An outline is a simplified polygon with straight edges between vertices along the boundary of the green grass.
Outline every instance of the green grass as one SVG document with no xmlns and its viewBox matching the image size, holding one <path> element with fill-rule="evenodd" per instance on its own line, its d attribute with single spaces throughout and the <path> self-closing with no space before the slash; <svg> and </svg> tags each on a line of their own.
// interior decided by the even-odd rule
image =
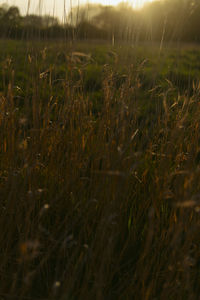
<svg viewBox="0 0 200 300">
<path fill-rule="evenodd" d="M 70 45 L 49 43 L 30 43 L 6 41 L 0 50 L 1 63 L 0 84 L 0 236 L 1 245 L 0 268 L 0 298 L 5 299 L 177 299 L 199 299 L 199 232 L 200 228 L 199 207 L 199 184 L 200 118 L 198 68 L 199 49 L 184 47 L 180 50 L 170 47 L 160 51 L 155 45 L 133 47 L 126 45 L 112 47 L 105 44 L 90 46 L 86 43 Z"/>
</svg>

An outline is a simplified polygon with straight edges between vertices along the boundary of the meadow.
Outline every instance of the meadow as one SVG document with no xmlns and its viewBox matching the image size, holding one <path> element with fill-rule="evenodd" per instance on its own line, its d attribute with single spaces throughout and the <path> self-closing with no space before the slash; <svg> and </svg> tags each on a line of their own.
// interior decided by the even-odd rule
<svg viewBox="0 0 200 300">
<path fill-rule="evenodd" d="M 59 299 L 63 300 L 86 299 L 182 299 L 199 299 L 200 288 L 200 181 L 200 107 L 199 103 L 200 91 L 200 49 L 198 45 L 173 44 L 161 47 L 156 44 L 129 44 L 121 43 L 114 46 L 100 42 L 22 41 L 2 40 L 0 48 L 0 237 L 1 246 L 0 265 L 0 299 Z"/>
</svg>

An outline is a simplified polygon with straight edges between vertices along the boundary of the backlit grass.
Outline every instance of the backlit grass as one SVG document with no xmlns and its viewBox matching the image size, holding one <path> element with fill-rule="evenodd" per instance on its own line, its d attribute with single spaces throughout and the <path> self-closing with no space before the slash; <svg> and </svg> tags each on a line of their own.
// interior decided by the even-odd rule
<svg viewBox="0 0 200 300">
<path fill-rule="evenodd" d="M 26 44 L 21 42 L 6 41 L 1 49 L 0 102 L 0 237 L 1 245 L 0 268 L 0 298 L 5 299 L 193 299 L 199 299 L 199 271 L 200 253 L 199 249 L 200 211 L 199 193 L 200 159 L 200 117 L 198 72 L 198 64 L 193 64 L 199 53 L 198 48 L 177 50 L 171 48 L 163 50 L 161 54 L 156 46 L 146 49 L 142 46 L 137 48 L 125 46 L 113 48 L 105 45 L 93 46 L 82 44 L 68 46 L 61 44 L 56 47 L 53 43 Z"/>
</svg>

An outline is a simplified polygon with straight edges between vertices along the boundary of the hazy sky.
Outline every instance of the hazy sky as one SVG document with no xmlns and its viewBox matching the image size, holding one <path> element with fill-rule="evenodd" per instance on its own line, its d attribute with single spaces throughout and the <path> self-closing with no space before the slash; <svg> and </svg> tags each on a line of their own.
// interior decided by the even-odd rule
<svg viewBox="0 0 200 300">
<path fill-rule="evenodd" d="M 61 18 L 63 17 L 64 13 L 64 4 L 65 2 L 66 10 L 69 10 L 71 4 L 71 2 L 74 7 L 78 4 L 78 1 L 81 3 L 91 2 L 92 3 L 100 3 L 104 5 L 116 5 L 121 2 L 124 2 L 121 0 L 88 0 L 90 1 L 85 0 L 0 0 L 0 5 L 4 3 L 6 3 L 9 5 L 15 5 L 19 7 L 21 11 L 22 14 L 26 14 L 29 1 L 30 1 L 30 12 L 39 13 L 39 11 L 45 14 L 49 14 L 53 15 L 53 13 Z M 153 1 L 154 0 L 131 0 L 129 3 L 134 7 L 140 7 L 145 3 Z"/>
</svg>

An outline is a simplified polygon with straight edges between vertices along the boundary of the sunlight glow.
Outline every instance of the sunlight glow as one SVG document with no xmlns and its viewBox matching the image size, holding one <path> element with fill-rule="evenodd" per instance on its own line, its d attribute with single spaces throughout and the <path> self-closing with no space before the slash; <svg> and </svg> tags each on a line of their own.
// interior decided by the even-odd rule
<svg viewBox="0 0 200 300">
<path fill-rule="evenodd" d="M 91 3 L 100 3 L 104 5 L 117 5 L 122 2 L 126 3 L 131 4 L 131 5 L 133 8 L 137 8 L 137 9 L 142 7 L 144 5 L 148 3 L 154 1 L 152 0 L 135 0 L 129 1 L 113 0 L 90 0 Z"/>
<path fill-rule="evenodd" d="M 133 8 L 137 9 L 148 3 L 154 1 L 152 0 L 133 0 L 129 1 L 115 0 L 79 0 L 70 0 L 36 0 L 30 0 L 30 7 L 29 11 L 30 13 L 45 14 L 53 15 L 62 18 L 64 14 L 64 6 L 67 12 L 68 11 L 70 10 L 70 6 L 77 6 L 78 4 L 91 3 L 99 3 L 103 5 L 117 5 L 121 2 L 127 3 L 132 5 Z M 29 1 L 29 0 L 0 0 L 0 5 L 6 3 L 10 6 L 11 5 L 15 5 L 19 7 L 22 14 L 26 14 Z"/>
</svg>

